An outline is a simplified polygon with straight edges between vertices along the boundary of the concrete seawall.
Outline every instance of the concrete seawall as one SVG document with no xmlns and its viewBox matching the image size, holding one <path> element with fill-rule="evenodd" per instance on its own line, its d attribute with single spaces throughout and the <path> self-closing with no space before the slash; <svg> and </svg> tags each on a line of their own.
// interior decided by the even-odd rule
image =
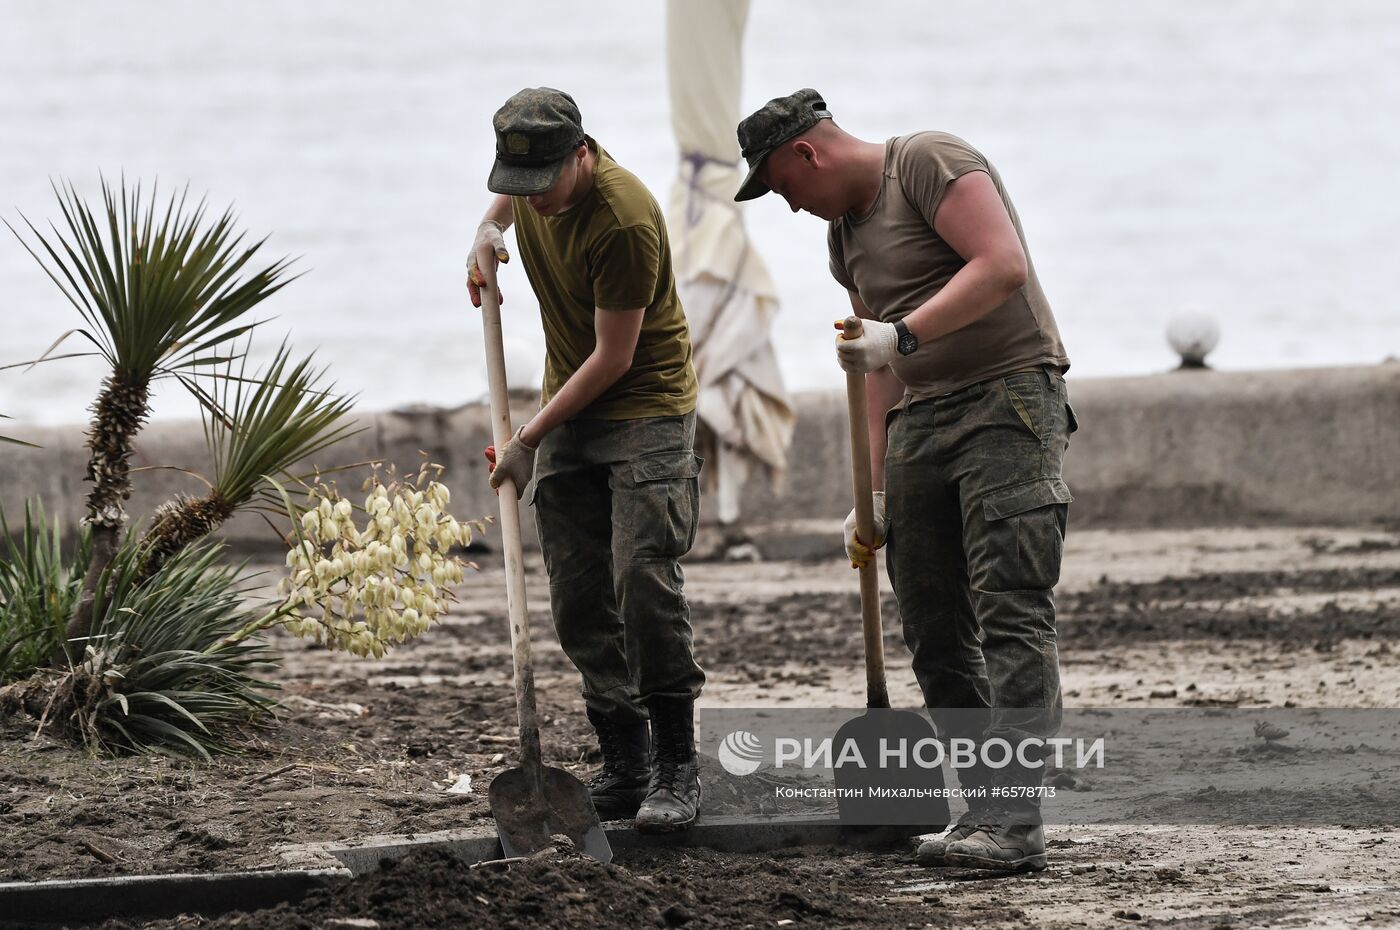
<svg viewBox="0 0 1400 930">
<path fill-rule="evenodd" d="M 1139 527 L 1252 523 L 1361 524 L 1400 520 L 1400 362 L 1375 366 L 1235 373 L 1184 371 L 1132 378 L 1069 379 L 1069 397 L 1080 424 L 1065 460 L 1065 477 L 1076 498 L 1071 510 L 1072 523 Z M 786 493 L 773 497 L 757 487 L 746 499 L 744 511 L 762 519 L 844 517 L 850 506 L 844 393 L 801 394 L 797 399 L 799 421 Z"/>
<path fill-rule="evenodd" d="M 1400 363 L 1365 367 L 1234 373 L 1198 371 L 1129 378 L 1070 379 L 1070 397 L 1080 424 L 1066 460 L 1065 475 L 1076 497 L 1070 516 L 1074 525 L 1171 526 L 1253 523 L 1304 524 L 1373 524 L 1400 521 Z M 429 409 L 367 414 L 360 419 L 365 431 L 317 458 L 321 468 L 378 458 L 415 470 L 423 455 L 446 466 L 456 516 L 470 518 L 496 512 L 480 450 L 490 442 L 489 411 L 475 403 L 455 410 Z M 745 493 L 745 518 L 758 525 L 844 518 L 850 506 L 845 398 L 839 391 L 797 396 L 798 423 L 786 486 L 778 495 L 758 484 Z M 40 450 L 0 445 L 0 503 L 12 525 L 20 518 L 25 497 L 41 496 L 48 511 L 72 526 L 83 514 L 85 497 L 83 427 L 10 430 L 43 446 Z M 141 517 L 175 493 L 202 494 L 201 482 L 167 465 L 207 474 L 208 464 L 199 423 L 174 421 L 147 426 L 139 438 L 133 494 L 128 512 Z M 261 518 L 245 513 L 226 527 L 224 536 L 239 549 L 276 546 L 274 534 Z M 353 498 L 358 496 L 364 469 L 338 481 Z M 515 422 L 527 416 L 533 404 L 521 397 Z"/>
<path fill-rule="evenodd" d="M 1070 397 L 1081 424 L 1065 463 L 1066 476 L 1076 494 L 1075 519 L 1098 524 L 1133 526 L 1226 524 L 1231 523 L 1354 524 L 1393 523 L 1400 519 L 1400 363 L 1388 362 L 1377 366 L 1245 373 L 1177 372 L 1155 377 L 1094 380 L 1072 385 Z"/>
</svg>

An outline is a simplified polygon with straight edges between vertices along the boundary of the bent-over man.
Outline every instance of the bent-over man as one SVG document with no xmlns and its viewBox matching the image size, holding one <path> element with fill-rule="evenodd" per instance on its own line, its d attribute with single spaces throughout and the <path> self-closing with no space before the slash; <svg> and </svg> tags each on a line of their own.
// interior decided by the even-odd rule
<svg viewBox="0 0 1400 930">
<path fill-rule="evenodd" d="M 839 363 L 847 371 L 867 373 L 877 539 L 856 539 L 854 511 L 846 523 L 845 544 L 854 564 L 862 564 L 883 544 L 918 683 L 943 739 L 1005 739 L 1014 747 L 1053 736 L 1060 724 L 1061 703 L 1053 590 L 1058 580 L 1070 493 L 1061 476 L 1061 461 L 1074 425 L 1063 376 L 1069 364 L 1053 315 L 1030 262 L 1020 222 L 994 166 L 968 143 L 944 132 L 916 132 L 879 143 L 860 140 L 837 126 L 819 93 L 807 88 L 771 101 L 739 124 L 738 137 L 750 171 L 735 199 L 741 202 L 775 190 L 789 205 L 827 220 L 830 270 L 865 323 L 862 338 L 838 341 Z M 969 798 L 969 811 L 943 835 L 919 848 L 919 861 L 1003 870 L 1046 868 L 1038 795 L 1043 755 L 1034 755 L 1035 765 L 959 769 L 961 786 L 988 794 Z"/>
</svg>

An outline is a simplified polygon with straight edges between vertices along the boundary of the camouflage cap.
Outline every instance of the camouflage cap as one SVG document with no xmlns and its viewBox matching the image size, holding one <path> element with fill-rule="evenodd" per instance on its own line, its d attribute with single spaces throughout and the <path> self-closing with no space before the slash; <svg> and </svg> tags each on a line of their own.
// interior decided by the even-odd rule
<svg viewBox="0 0 1400 930">
<path fill-rule="evenodd" d="M 750 169 L 734 199 L 744 201 L 759 197 L 771 189 L 757 178 L 764 161 L 773 149 L 814 126 L 822 119 L 833 118 L 821 96 L 815 89 L 805 88 L 784 97 L 774 98 L 738 124 L 737 133 L 742 155 L 746 160 Z"/>
<path fill-rule="evenodd" d="M 495 193 L 525 196 L 542 193 L 550 188 L 558 178 L 565 158 L 585 140 L 580 113 L 572 97 L 551 87 L 526 88 L 510 98 L 494 115 L 493 124 L 497 138 L 496 158 L 487 183 L 488 189 Z"/>
</svg>

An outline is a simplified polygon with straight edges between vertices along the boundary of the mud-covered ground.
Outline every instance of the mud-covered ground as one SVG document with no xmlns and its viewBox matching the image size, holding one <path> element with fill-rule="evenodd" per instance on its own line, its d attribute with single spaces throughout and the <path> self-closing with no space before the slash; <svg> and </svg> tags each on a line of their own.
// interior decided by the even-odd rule
<svg viewBox="0 0 1400 930">
<path fill-rule="evenodd" d="M 514 720 L 501 569 L 487 558 L 445 625 L 381 661 L 363 662 L 283 638 L 283 720 L 235 754 L 210 765 L 148 758 L 93 761 L 63 744 L 30 737 L 32 725 L 0 720 L 0 881 L 142 873 L 277 867 L 305 862 L 298 844 L 454 828 L 488 818 L 484 785 L 514 761 Z M 696 851 L 621 855 L 613 870 L 570 861 L 462 871 L 462 882 L 437 881 L 420 915 L 405 903 L 404 876 L 451 873 L 452 864 L 416 863 L 300 912 L 216 926 L 335 926 L 336 918 L 373 918 L 385 927 L 444 926 L 471 919 L 493 926 L 775 925 L 785 919 L 804 926 L 1121 926 L 1126 921 L 1189 927 L 1400 923 L 1400 830 L 1175 826 L 1118 828 L 1050 827 L 1051 870 L 1038 875 L 991 879 L 977 873 L 917 867 L 908 851 L 877 855 L 814 848 L 771 856 L 726 856 Z M 1400 536 L 1379 531 L 1239 529 L 1147 532 L 1071 532 L 1061 590 L 1061 652 L 1066 703 L 1075 706 L 1400 707 Z M 711 678 L 702 706 L 858 706 L 864 698 L 854 574 L 836 562 L 696 563 L 686 569 L 698 653 Z M 532 563 L 530 588 L 546 760 L 585 776 L 596 763 L 573 673 L 552 639 L 542 572 Z M 891 597 L 885 603 L 891 695 L 896 704 L 918 704 Z M 738 788 L 716 770 L 707 781 L 707 809 L 723 810 Z M 560 890 L 534 902 L 523 891 L 544 874 Z M 612 899 L 647 902 L 643 910 L 597 910 Z M 451 889 L 473 882 L 497 890 L 464 899 Z M 464 774 L 474 781 L 469 795 L 446 791 Z M 160 927 L 202 926 L 194 917 Z"/>
</svg>

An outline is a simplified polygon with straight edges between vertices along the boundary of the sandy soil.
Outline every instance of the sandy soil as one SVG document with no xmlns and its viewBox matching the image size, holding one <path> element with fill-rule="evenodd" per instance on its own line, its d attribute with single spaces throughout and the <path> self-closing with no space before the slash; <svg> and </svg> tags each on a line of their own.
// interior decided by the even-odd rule
<svg viewBox="0 0 1400 930">
<path fill-rule="evenodd" d="M 29 738 L 31 725 L 0 720 L 0 880 L 282 866 L 296 861 L 295 843 L 446 829 L 489 817 L 483 787 L 513 760 L 513 714 L 500 567 L 485 560 L 444 627 L 378 662 L 352 661 L 284 637 L 283 723 L 214 765 L 155 759 L 90 760 L 63 744 Z M 678 913 L 697 926 L 773 925 L 787 919 L 805 926 L 1120 926 L 1127 922 L 1191 927 L 1400 925 L 1400 830 L 1164 826 L 1051 828 L 1051 869 L 1039 875 L 989 879 L 979 873 L 918 867 L 908 852 L 873 855 L 821 849 L 747 858 L 695 852 L 624 856 L 607 876 L 582 863 L 530 864 L 611 901 L 644 891 L 650 912 L 617 911 L 618 926 L 673 925 Z M 1070 536 L 1061 596 L 1061 651 L 1067 704 L 1080 707 L 1197 706 L 1400 707 L 1400 536 L 1377 531 L 1275 528 L 1146 532 L 1084 531 Z M 833 562 L 697 563 L 687 568 L 698 654 L 711 677 L 703 706 L 856 706 L 863 700 L 857 597 L 850 569 Z M 546 759 L 585 776 L 596 762 L 571 669 L 552 641 L 540 567 L 530 566 Z M 487 911 L 448 901 L 415 917 L 399 905 L 327 904 L 277 926 L 322 926 L 334 916 L 372 916 L 387 928 L 429 925 L 441 917 L 483 919 L 500 926 L 613 925 L 564 894 L 531 913 Z M 912 706 L 918 699 L 890 599 L 885 606 L 892 699 Z M 501 888 L 530 884 L 521 868 L 495 878 Z M 471 795 L 445 791 L 462 773 L 475 780 Z M 447 867 L 412 863 L 401 876 Z M 717 780 L 711 798 L 722 805 L 725 785 Z M 161 927 L 202 925 L 194 918 Z"/>
</svg>

